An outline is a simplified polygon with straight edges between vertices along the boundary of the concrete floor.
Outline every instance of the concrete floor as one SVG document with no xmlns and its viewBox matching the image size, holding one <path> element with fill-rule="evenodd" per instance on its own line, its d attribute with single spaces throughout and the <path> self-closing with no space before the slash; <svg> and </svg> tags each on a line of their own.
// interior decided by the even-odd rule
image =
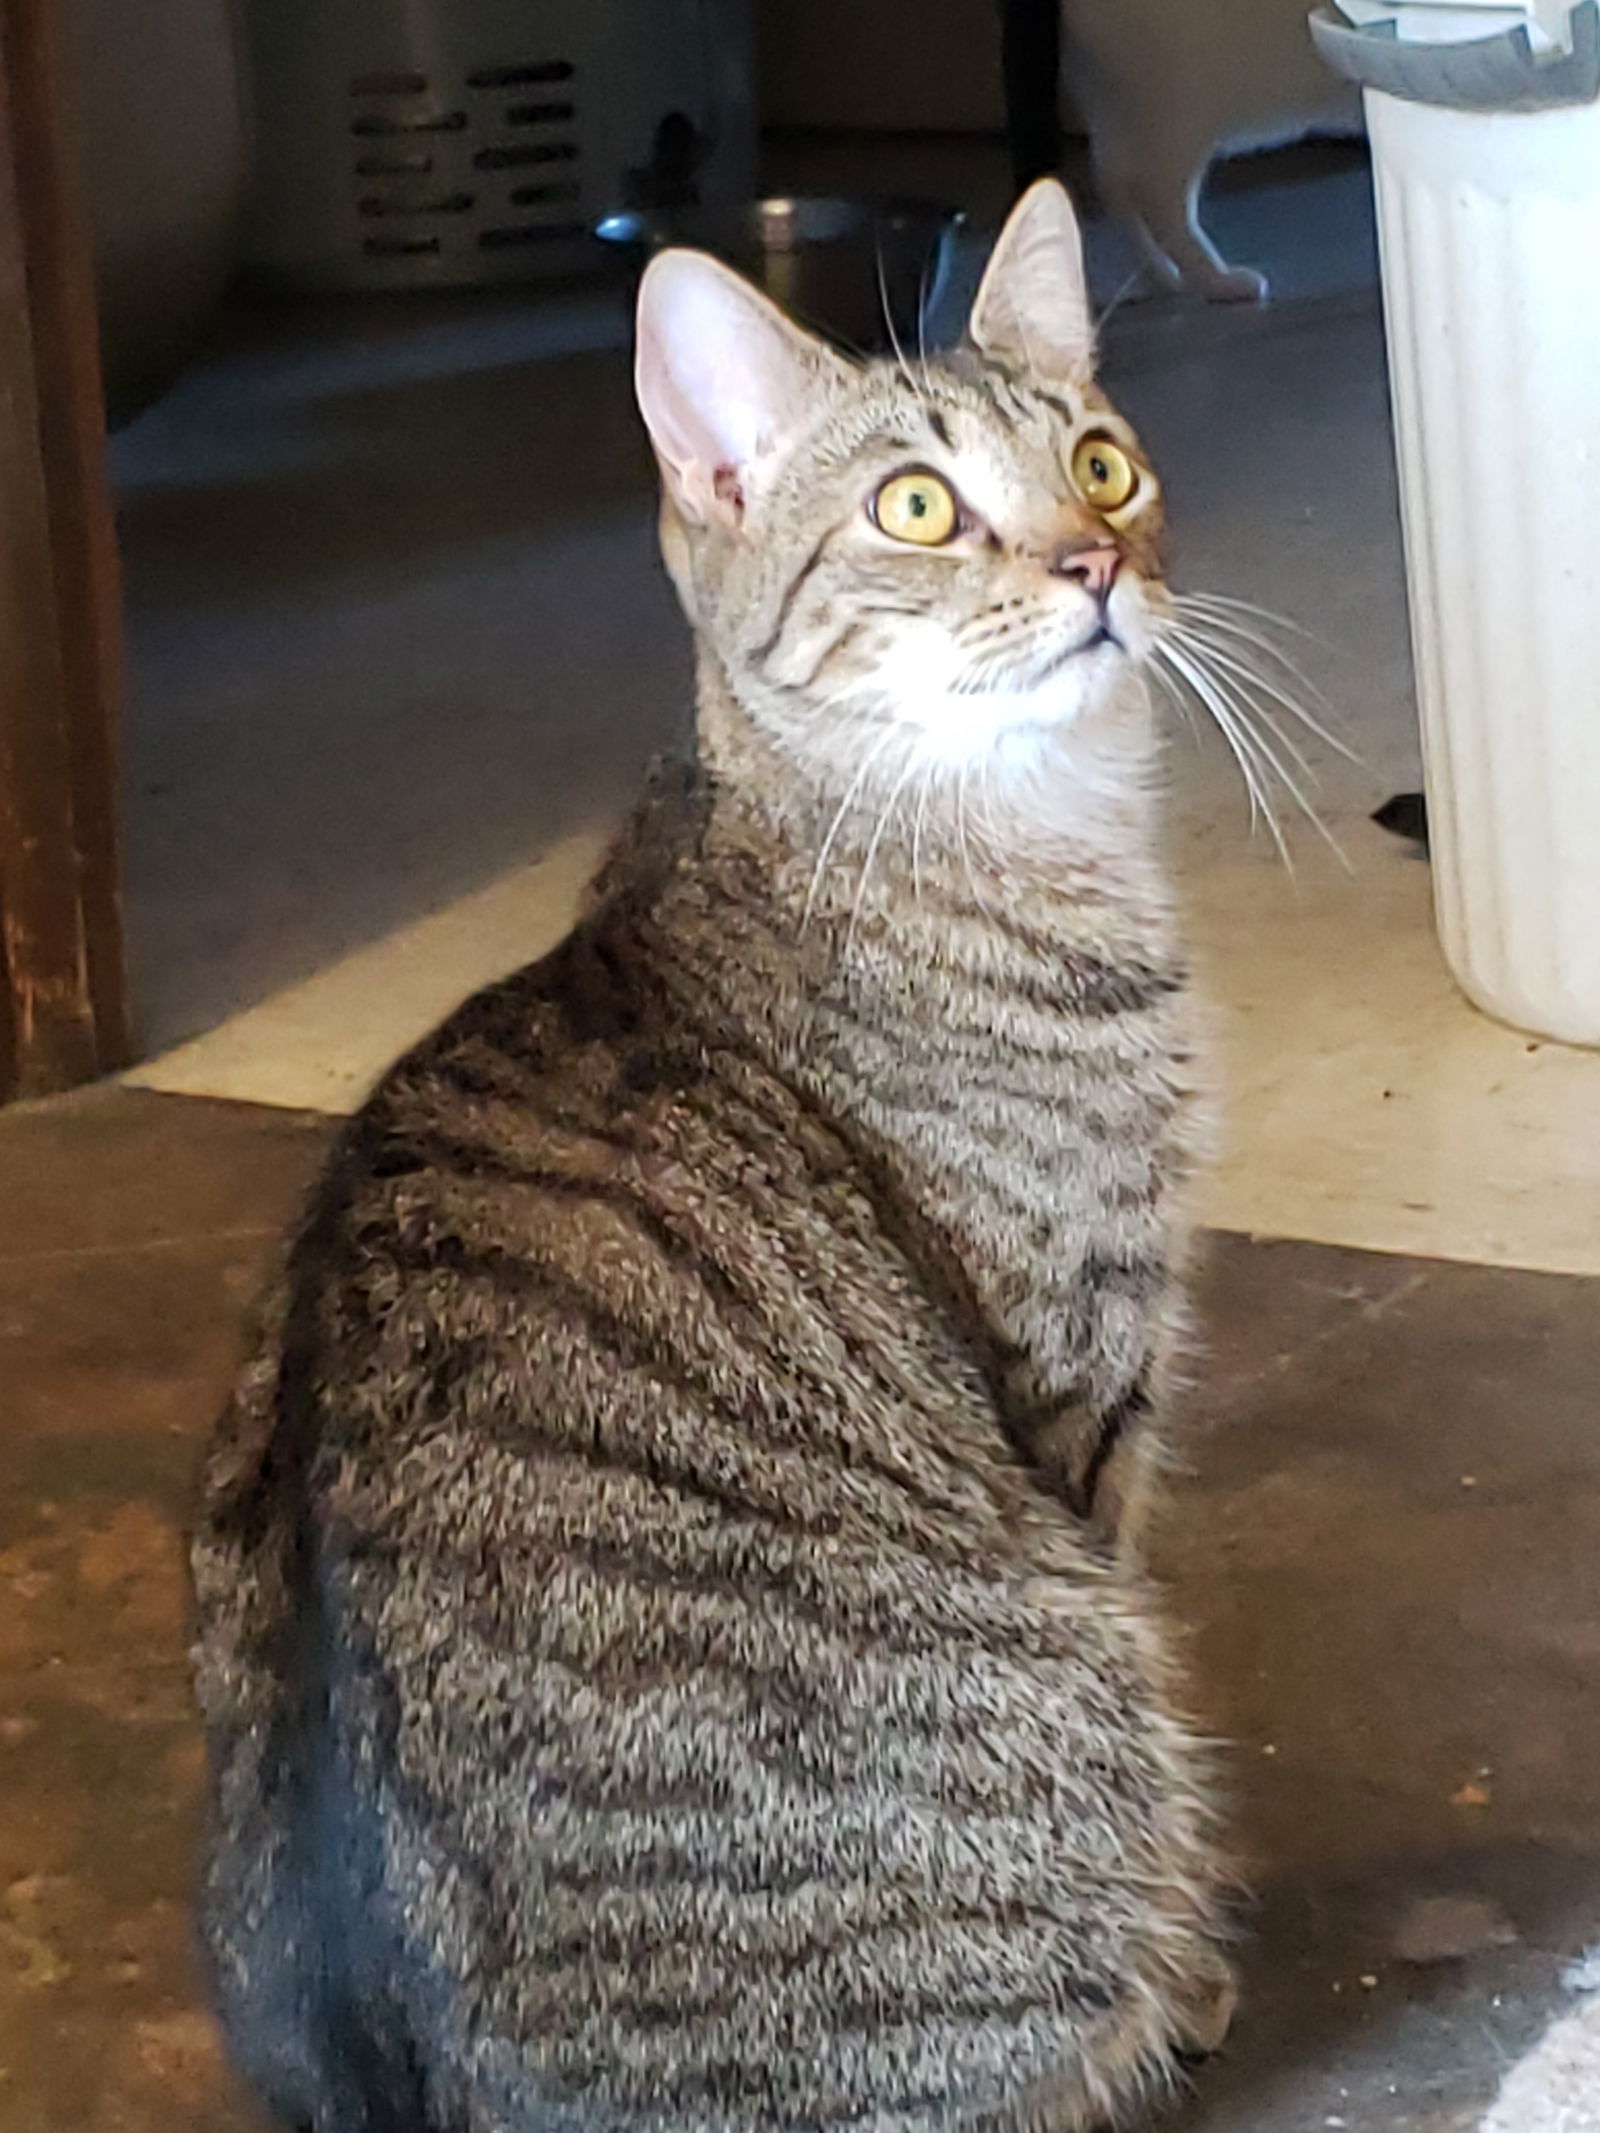
<svg viewBox="0 0 1600 2133">
<path fill-rule="evenodd" d="M 1600 1318 L 1587 1280 L 1216 1236 L 1202 1276 L 1194 1473 L 1178 1490 L 1164 1545 L 1175 1610 L 1193 1625 L 1198 1705 L 1228 1741 L 1241 1863 L 1257 1902 L 1243 1920 L 1246 1999 L 1232 2045 L 1173 2123 L 1194 2133 L 1291 2133 L 1340 2124 L 1369 2133 L 1466 2133 L 1510 2062 L 1562 2001 L 1561 1969 L 1600 1929 L 1600 1445 L 1593 1424 Z M 307 1114 L 116 1089 L 0 1116 L 0 1200 L 10 1216 L 0 1275 L 0 1799 L 0 2126 L 8 2133 L 243 2133 L 253 2122 L 220 2064 L 191 1951 L 187 1907 L 199 1762 L 185 1685 L 181 1533 L 198 1445 L 222 1398 L 250 1293 L 331 1129 Z"/>
</svg>

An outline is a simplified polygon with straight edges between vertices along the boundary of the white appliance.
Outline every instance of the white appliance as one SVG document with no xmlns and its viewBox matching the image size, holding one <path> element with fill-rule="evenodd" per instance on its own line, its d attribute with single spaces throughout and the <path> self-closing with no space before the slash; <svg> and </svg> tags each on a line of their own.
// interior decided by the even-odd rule
<svg viewBox="0 0 1600 2133">
<path fill-rule="evenodd" d="M 594 263 L 593 225 L 616 208 L 695 198 L 712 207 L 747 200 L 754 188 L 755 130 L 748 0 L 250 0 L 248 23 L 254 82 L 256 161 L 247 263 L 280 283 L 339 289 L 414 288 L 567 275 Z"/>
</svg>

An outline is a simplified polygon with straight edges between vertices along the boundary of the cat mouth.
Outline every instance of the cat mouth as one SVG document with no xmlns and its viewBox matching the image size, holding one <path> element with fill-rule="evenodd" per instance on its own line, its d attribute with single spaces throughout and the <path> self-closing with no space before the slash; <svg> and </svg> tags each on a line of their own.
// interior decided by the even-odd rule
<svg viewBox="0 0 1600 2133">
<path fill-rule="evenodd" d="M 1050 679 L 1075 661 L 1105 649 L 1126 655 L 1128 646 L 1109 619 L 1102 616 L 1085 637 L 1053 654 L 1033 670 L 1029 677 L 1030 683 L 1036 686 Z"/>
<path fill-rule="evenodd" d="M 953 683 L 954 693 L 960 696 L 1032 696 L 1080 661 L 1131 660 L 1136 655 L 1111 619 L 1102 616 L 1082 635 L 1072 642 L 1002 663 L 987 663 Z"/>
</svg>

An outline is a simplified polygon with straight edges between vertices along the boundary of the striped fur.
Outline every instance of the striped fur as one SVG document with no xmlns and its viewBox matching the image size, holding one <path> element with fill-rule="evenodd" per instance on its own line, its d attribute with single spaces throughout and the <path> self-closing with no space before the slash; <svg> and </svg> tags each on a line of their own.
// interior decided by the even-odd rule
<svg viewBox="0 0 1600 2133">
<path fill-rule="evenodd" d="M 241 2066 L 286 2124 L 327 2133 L 1003 2128 L 1073 2133 L 1158 2090 L 1227 2003 L 1204 1761 L 1183 1722 L 1133 1533 L 1167 1395 L 1190 1124 L 1183 973 L 1152 848 L 1148 716 L 1125 653 L 1078 677 L 1072 748 L 1003 759 L 980 818 L 943 757 L 896 797 L 856 773 L 892 720 L 881 698 L 793 678 L 900 606 L 990 601 L 1003 557 L 970 558 L 989 592 L 860 557 L 823 468 L 872 458 L 886 420 L 1056 460 L 1083 400 L 1035 397 L 978 337 L 977 352 L 925 376 L 818 366 L 778 470 L 741 467 L 737 525 L 697 520 L 668 475 L 668 546 L 701 640 L 700 768 L 661 776 L 575 935 L 549 959 L 473 1000 L 393 1071 L 342 1137 L 208 1460 L 196 1552 L 197 1676 L 215 1777 L 205 1914 L 223 2014 Z M 1092 766 L 1094 807 L 1048 790 Z"/>
</svg>

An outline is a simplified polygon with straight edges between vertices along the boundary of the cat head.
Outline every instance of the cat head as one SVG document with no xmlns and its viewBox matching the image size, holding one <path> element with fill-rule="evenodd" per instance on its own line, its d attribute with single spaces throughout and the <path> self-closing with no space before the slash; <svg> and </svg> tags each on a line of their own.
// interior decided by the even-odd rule
<svg viewBox="0 0 1600 2133">
<path fill-rule="evenodd" d="M 1092 321 L 1077 222 L 1063 188 L 1045 180 L 1014 209 L 982 279 L 963 346 L 948 356 L 855 364 L 803 331 L 731 271 L 700 253 L 664 252 L 647 269 L 639 300 L 637 392 L 663 477 L 662 548 L 703 655 L 702 747 L 715 759 L 751 732 L 824 793 L 852 780 L 984 770 L 991 787 L 1050 762 L 1090 780 L 1147 749 L 1149 724 L 1138 674 L 1163 616 L 1161 488 L 1134 435 L 1094 386 Z"/>
</svg>

